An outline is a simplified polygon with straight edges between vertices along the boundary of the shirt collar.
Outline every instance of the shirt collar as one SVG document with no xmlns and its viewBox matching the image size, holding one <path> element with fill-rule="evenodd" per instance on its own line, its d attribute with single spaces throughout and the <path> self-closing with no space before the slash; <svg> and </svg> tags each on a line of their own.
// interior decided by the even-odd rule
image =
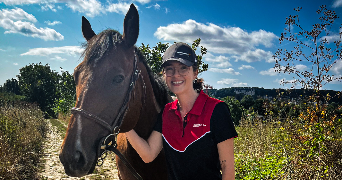
<svg viewBox="0 0 342 180">
<path fill-rule="evenodd" d="M 201 90 L 198 97 L 197 98 L 192 108 L 188 113 L 196 115 L 201 115 L 202 111 L 204 107 L 205 103 L 209 96 L 204 93 L 203 90 Z M 178 109 L 177 103 L 178 105 L 178 99 L 176 99 L 176 100 L 172 102 L 171 107 L 171 109 L 176 110 Z"/>
</svg>

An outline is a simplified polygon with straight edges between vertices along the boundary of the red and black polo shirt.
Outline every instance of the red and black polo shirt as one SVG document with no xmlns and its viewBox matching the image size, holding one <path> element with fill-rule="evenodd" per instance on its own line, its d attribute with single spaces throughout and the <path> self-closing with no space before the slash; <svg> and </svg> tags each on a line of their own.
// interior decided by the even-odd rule
<svg viewBox="0 0 342 180">
<path fill-rule="evenodd" d="M 222 179 L 220 171 L 219 155 L 218 154 L 217 144 L 225 140 L 232 138 L 237 137 L 237 133 L 232 122 L 230 112 L 227 104 L 222 101 L 207 96 L 203 91 L 201 91 L 192 108 L 184 118 L 184 122 L 183 124 L 178 105 L 178 99 L 166 105 L 159 115 L 154 130 L 155 130 L 163 134 L 163 147 L 165 152 L 168 169 L 168 180 L 179 180 Z"/>
</svg>

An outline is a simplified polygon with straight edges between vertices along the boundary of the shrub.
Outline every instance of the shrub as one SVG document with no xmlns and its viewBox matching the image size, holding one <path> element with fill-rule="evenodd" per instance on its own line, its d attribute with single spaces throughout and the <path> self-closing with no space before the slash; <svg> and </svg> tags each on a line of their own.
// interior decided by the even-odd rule
<svg viewBox="0 0 342 180">
<path fill-rule="evenodd" d="M 16 102 L 18 103 L 7 103 L 0 106 L 0 157 L 1 155 L 0 164 L 0 179 L 36 179 L 37 165 L 42 152 L 41 148 L 47 129 L 46 122 L 43 117 L 44 113 L 35 105 Z"/>
</svg>

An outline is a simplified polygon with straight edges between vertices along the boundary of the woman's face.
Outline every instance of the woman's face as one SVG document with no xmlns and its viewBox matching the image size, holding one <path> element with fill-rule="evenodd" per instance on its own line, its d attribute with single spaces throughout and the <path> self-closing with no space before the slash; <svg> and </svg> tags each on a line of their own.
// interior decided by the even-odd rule
<svg viewBox="0 0 342 180">
<path fill-rule="evenodd" d="M 183 64 L 177 61 L 171 61 L 163 68 L 163 73 L 166 83 L 168 87 L 174 94 L 178 95 L 182 93 L 186 93 L 194 90 L 193 87 L 193 80 L 195 80 L 197 76 L 197 70 L 195 73 L 192 66 L 190 67 Z"/>
</svg>

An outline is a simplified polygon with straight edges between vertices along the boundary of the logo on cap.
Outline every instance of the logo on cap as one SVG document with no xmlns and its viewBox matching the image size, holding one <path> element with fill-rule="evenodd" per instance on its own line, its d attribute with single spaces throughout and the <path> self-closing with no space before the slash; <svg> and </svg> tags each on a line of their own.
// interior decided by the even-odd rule
<svg viewBox="0 0 342 180">
<path fill-rule="evenodd" d="M 186 53 L 182 52 L 175 52 L 178 54 L 182 55 L 186 55 L 190 56 L 191 54 Z"/>
</svg>

